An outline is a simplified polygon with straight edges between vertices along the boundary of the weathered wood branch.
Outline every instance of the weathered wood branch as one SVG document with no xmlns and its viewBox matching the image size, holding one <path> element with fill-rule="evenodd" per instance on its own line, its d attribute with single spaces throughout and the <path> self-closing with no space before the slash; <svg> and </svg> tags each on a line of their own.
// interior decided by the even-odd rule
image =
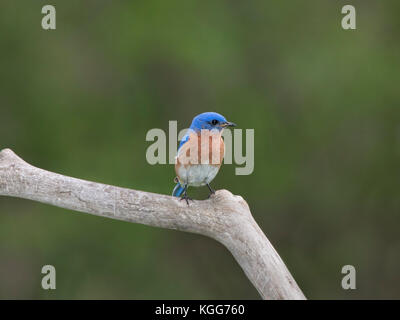
<svg viewBox="0 0 400 320">
<path fill-rule="evenodd" d="M 68 209 L 116 219 L 158 227 L 173 229 L 205 235 L 218 241 L 228 248 L 242 268 L 247 276 L 264 299 L 306 299 L 281 259 L 253 218 L 247 204 L 242 197 L 233 195 L 228 190 L 220 190 L 209 200 L 191 202 L 188 207 L 185 202 L 173 197 L 112 186 L 78 179 L 57 174 L 34 167 L 24 161 L 9 149 L 5 149 L 0 152 L 0 195 L 28 199 Z"/>
</svg>

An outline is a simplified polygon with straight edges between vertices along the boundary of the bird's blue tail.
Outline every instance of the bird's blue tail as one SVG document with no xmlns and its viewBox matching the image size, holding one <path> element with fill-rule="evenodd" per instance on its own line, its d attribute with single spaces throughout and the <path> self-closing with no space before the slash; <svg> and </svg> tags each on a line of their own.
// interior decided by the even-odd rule
<svg viewBox="0 0 400 320">
<path fill-rule="evenodd" d="M 181 196 L 185 189 L 182 185 L 178 182 L 174 188 L 173 191 L 172 196 L 179 197 Z"/>
</svg>

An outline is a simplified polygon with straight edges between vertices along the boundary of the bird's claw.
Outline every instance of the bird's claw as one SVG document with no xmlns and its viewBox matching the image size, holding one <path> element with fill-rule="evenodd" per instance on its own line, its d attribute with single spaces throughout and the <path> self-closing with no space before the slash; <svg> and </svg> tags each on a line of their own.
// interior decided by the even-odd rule
<svg viewBox="0 0 400 320">
<path fill-rule="evenodd" d="M 210 192 L 208 198 L 206 199 L 210 199 L 212 195 L 214 195 L 216 193 L 214 189 L 208 184 L 207 185 L 207 186 Z"/>
<path fill-rule="evenodd" d="M 180 200 L 180 201 L 184 199 L 185 199 L 186 202 L 188 206 L 189 204 L 189 199 L 190 201 L 194 201 L 194 200 L 186 195 L 185 195 L 181 197 Z"/>
</svg>

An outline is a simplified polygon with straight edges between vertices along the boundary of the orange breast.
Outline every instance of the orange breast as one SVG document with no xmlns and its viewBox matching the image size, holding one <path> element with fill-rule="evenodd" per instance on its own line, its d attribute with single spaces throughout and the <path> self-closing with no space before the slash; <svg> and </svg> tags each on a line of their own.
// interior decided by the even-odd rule
<svg viewBox="0 0 400 320">
<path fill-rule="evenodd" d="M 220 166 L 223 160 L 224 156 L 225 149 L 224 142 L 221 135 L 221 132 L 211 132 L 203 131 L 202 134 L 191 133 L 187 142 L 183 144 L 178 153 L 177 159 L 176 166 L 186 165 L 204 164 L 208 164 L 216 166 Z"/>
</svg>

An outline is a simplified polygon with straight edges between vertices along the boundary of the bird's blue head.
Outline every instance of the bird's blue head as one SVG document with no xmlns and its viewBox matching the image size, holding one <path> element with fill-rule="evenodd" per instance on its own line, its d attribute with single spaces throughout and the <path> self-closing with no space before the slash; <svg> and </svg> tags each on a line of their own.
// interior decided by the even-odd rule
<svg viewBox="0 0 400 320">
<path fill-rule="evenodd" d="M 213 112 L 206 112 L 196 116 L 193 120 L 191 125 L 190 128 L 191 129 L 197 132 L 202 130 L 203 129 L 207 130 L 211 130 L 215 129 L 219 131 L 220 131 L 227 127 L 232 127 L 237 125 L 233 123 L 226 120 L 225 117 L 217 113 Z"/>
</svg>

